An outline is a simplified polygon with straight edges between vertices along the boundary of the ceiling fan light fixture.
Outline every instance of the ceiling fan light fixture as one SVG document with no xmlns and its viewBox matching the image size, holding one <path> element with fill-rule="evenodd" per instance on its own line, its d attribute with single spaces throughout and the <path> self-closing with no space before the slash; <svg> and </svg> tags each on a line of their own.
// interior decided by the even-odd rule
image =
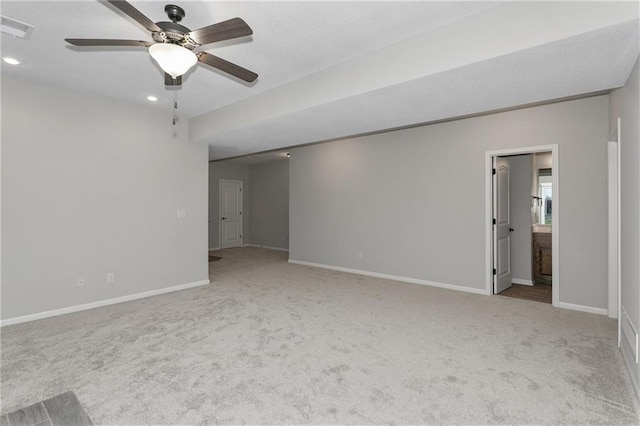
<svg viewBox="0 0 640 426">
<path fill-rule="evenodd" d="M 175 78 L 184 74 L 197 63 L 197 56 L 190 50 L 178 45 L 170 43 L 159 43 L 149 46 L 149 53 L 162 69 L 165 72 Z"/>
</svg>

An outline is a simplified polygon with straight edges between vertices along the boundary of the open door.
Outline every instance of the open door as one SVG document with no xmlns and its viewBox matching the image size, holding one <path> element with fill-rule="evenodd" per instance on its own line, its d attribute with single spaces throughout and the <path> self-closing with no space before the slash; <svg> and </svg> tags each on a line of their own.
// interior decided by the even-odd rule
<svg viewBox="0 0 640 426">
<path fill-rule="evenodd" d="M 497 294 L 512 286 L 511 265 L 511 233 L 514 229 L 511 227 L 510 202 L 510 164 L 508 159 L 497 157 L 493 157 L 493 252 L 493 293 Z"/>
</svg>

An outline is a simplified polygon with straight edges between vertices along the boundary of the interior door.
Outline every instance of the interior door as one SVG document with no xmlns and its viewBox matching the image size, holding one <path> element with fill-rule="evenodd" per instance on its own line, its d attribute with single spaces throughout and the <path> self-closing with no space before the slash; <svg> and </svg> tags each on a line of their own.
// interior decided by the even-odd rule
<svg viewBox="0 0 640 426">
<path fill-rule="evenodd" d="M 220 180 L 220 248 L 240 247 L 242 244 L 242 181 Z"/>
<path fill-rule="evenodd" d="M 493 199 L 494 227 L 494 294 L 497 294 L 512 286 L 511 267 L 511 232 L 510 203 L 510 164 L 508 159 L 494 156 Z"/>
</svg>

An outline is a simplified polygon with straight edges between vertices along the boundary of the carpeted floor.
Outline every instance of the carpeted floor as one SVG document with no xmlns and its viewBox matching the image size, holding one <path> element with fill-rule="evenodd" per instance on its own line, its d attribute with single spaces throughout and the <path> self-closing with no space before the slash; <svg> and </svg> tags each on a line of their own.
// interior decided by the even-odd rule
<svg viewBox="0 0 640 426">
<path fill-rule="evenodd" d="M 558 309 L 550 305 L 497 296 L 490 297 L 288 264 L 286 253 L 255 248 L 224 250 L 222 260 L 210 263 L 211 285 L 88 311 L 2 328 L 2 414 L 72 389 L 95 424 L 320 424 L 638 424 L 638 409 L 615 342 L 616 322 L 603 316 Z"/>
</svg>

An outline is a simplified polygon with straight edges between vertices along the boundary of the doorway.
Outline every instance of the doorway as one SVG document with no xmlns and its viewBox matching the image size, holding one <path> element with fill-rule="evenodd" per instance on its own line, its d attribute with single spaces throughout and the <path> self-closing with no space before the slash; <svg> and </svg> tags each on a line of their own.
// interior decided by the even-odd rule
<svg viewBox="0 0 640 426">
<path fill-rule="evenodd" d="M 220 249 L 242 246 L 242 212 L 243 206 L 242 193 L 243 181 L 227 180 L 221 179 L 219 184 L 220 190 L 219 195 L 220 199 L 219 208 Z"/>
<path fill-rule="evenodd" d="M 538 146 L 490 151 L 486 152 L 486 179 L 485 183 L 486 195 L 486 263 L 487 267 L 485 292 L 490 295 L 501 293 L 515 293 L 517 297 L 523 294 L 522 290 L 534 290 L 536 285 L 533 273 L 534 266 L 533 258 L 535 247 L 532 243 L 528 248 L 526 262 L 531 262 L 530 279 L 512 278 L 512 239 L 513 231 L 509 194 L 511 171 L 509 164 L 503 157 L 533 155 L 545 152 L 551 152 L 550 164 L 551 174 L 543 179 L 546 194 L 550 195 L 547 203 L 541 204 L 534 198 L 534 194 L 539 198 L 537 191 L 538 179 L 532 180 L 531 189 L 522 194 L 529 200 L 525 218 L 531 238 L 535 238 L 533 232 L 547 231 L 543 237 L 549 239 L 549 259 L 545 259 L 549 269 L 554 272 L 549 281 L 551 285 L 551 303 L 556 307 L 559 303 L 559 252 L 558 248 L 559 236 L 559 222 L 558 149 L 557 145 Z M 549 297 L 543 293 L 550 291 L 547 287 L 535 289 L 531 297 L 520 297 L 534 300 Z M 543 216 L 545 223 L 536 222 L 533 218 Z"/>
</svg>

